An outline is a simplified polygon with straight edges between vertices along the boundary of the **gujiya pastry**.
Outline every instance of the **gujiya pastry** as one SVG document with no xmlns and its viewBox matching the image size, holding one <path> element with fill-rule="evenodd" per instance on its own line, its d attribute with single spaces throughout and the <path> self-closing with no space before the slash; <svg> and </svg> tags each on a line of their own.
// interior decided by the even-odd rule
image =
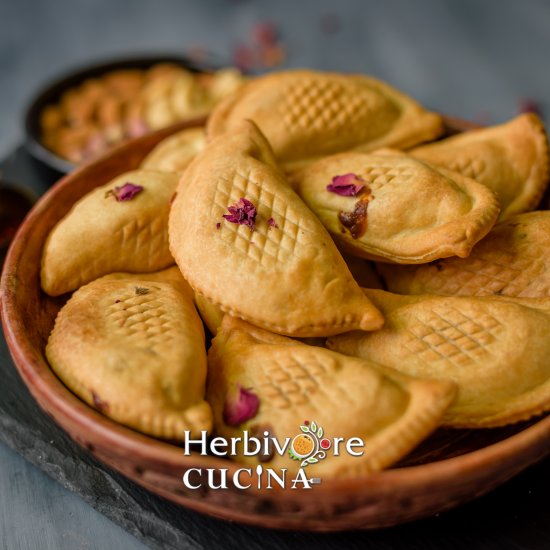
<svg viewBox="0 0 550 550">
<path fill-rule="evenodd" d="M 44 247 L 41 271 L 42 289 L 51 296 L 67 295 L 45 350 L 53 370 L 76 395 L 113 420 L 155 437 L 184 441 L 184 431 L 195 438 L 204 433 L 240 442 L 245 432 L 285 441 L 309 418 L 330 437 L 360 438 L 369 450 L 360 456 L 333 454 L 310 465 L 312 473 L 340 478 L 365 474 L 394 465 L 440 426 L 477 428 L 501 426 L 543 414 L 550 409 L 549 327 L 550 323 L 548 232 L 550 213 L 539 204 L 549 180 L 548 145 L 543 125 L 535 115 L 523 115 L 502 125 L 445 138 L 442 118 L 390 86 L 371 77 L 298 70 L 251 79 L 215 108 L 205 127 L 185 130 L 160 143 L 137 169 L 99 183 L 52 229 Z M 235 460 L 250 465 L 299 468 L 287 455 L 250 456 L 237 444 Z M 203 322 L 214 337 L 207 347 Z M 383 291 L 378 273 L 392 292 Z M 304 437 L 298 449 L 311 446 Z"/>
</svg>

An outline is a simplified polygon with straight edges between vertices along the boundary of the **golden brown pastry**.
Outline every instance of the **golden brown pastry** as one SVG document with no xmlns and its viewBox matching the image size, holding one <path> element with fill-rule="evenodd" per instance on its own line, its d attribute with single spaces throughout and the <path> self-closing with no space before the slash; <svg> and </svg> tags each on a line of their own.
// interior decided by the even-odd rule
<svg viewBox="0 0 550 550">
<path fill-rule="evenodd" d="M 475 243 L 485 236 L 494 224 L 499 212 L 498 201 L 490 190 L 473 180 L 441 168 L 436 168 L 396 151 L 386 150 L 382 153 L 371 154 L 355 152 L 337 154 L 318 161 L 294 175 L 295 190 L 319 218 L 341 248 L 350 254 L 365 258 L 400 263 L 423 263 L 439 258 L 453 256 L 467 257 Z"/>
<path fill-rule="evenodd" d="M 495 297 L 471 297 L 401 296 L 378 290 L 364 290 L 370 298 L 386 315 L 386 323 L 383 329 L 374 333 L 353 332 L 328 339 L 326 344 L 330 349 L 380 363 L 409 375 L 451 381 L 458 385 L 458 397 L 442 420 L 447 426 L 475 428 L 501 426 L 529 419 L 550 409 L 550 338 L 550 299 L 530 299 Z"/>
<path fill-rule="evenodd" d="M 415 101 L 388 85 L 373 78 L 360 75 L 348 75 L 307 70 L 294 70 L 274 73 L 251 80 L 235 93 L 227 98 L 214 109 L 207 124 L 207 135 L 212 138 L 234 129 L 245 119 L 253 120 L 265 134 L 279 160 L 286 164 L 313 159 L 341 151 L 354 149 L 366 152 L 384 146 L 407 147 L 439 137 L 443 129 L 440 116 L 426 111 Z"/>
<path fill-rule="evenodd" d="M 160 273 L 139 275 L 118 274 L 97 280 L 77 290 L 59 313 L 46 348 L 46 355 L 52 368 L 68 388 L 87 403 L 114 420 L 149 435 L 183 441 L 185 429 L 196 435 L 212 427 L 211 407 L 203 400 L 206 375 L 206 357 L 203 327 L 192 302 L 192 292 L 175 267 Z"/>
<path fill-rule="evenodd" d="M 226 316 L 208 354 L 209 373 L 207 387 L 207 399 L 212 406 L 216 433 L 226 437 L 242 437 L 243 430 L 262 438 L 265 431 L 281 443 L 301 433 L 299 428 L 305 421 L 322 428 L 326 439 L 359 437 L 364 441 L 364 456 L 352 457 L 341 449 L 340 456 L 333 456 L 334 447 L 328 449 L 325 457 L 307 467 L 307 474 L 337 477 L 352 477 L 383 469 L 403 457 L 438 426 L 440 419 L 456 395 L 453 383 L 415 379 L 367 361 L 344 356 L 318 347 L 312 347 L 263 330 Z M 287 452 L 282 455 L 278 453 L 249 457 L 238 455 L 237 460 L 253 465 L 259 461 L 267 467 L 295 470 L 300 466 L 300 460 L 292 460 Z M 303 441 L 292 447 L 296 452 L 312 441 Z"/>
<path fill-rule="evenodd" d="M 430 144 L 413 149 L 410 154 L 422 160 L 456 171 L 485 185 L 496 193 L 501 204 L 500 220 L 504 220 L 515 214 L 531 210 L 538 205 L 550 178 L 550 161 L 547 138 L 542 121 L 534 113 L 527 113 L 519 116 L 507 123 L 493 127 L 470 131 Z"/>
<path fill-rule="evenodd" d="M 197 154 L 202 151 L 205 145 L 205 140 L 204 129 L 201 127 L 194 127 L 185 129 L 161 141 L 145 158 L 141 164 L 141 168 L 145 169 L 162 171 L 167 172 L 183 172 Z"/>
<path fill-rule="evenodd" d="M 122 174 L 106 184 L 98 187 L 76 202 L 68 214 L 53 228 L 46 241 L 43 253 L 41 271 L 41 283 L 44 291 L 53 296 L 69 292 L 103 275 L 117 271 L 125 271 L 139 273 L 155 271 L 171 265 L 174 261 L 169 251 L 167 228 L 170 200 L 177 186 L 179 175 L 154 171 L 138 170 Z"/>
<path fill-rule="evenodd" d="M 154 78 L 149 78 L 140 95 L 146 103 L 145 116 L 148 125 L 153 129 L 160 128 L 187 118 L 206 116 L 222 98 L 238 89 L 243 82 L 243 78 L 238 71 L 232 70 L 220 71 L 211 75 L 209 87 L 204 85 L 201 78 L 187 70 L 180 68 L 176 68 L 157 73 Z"/>
<path fill-rule="evenodd" d="M 216 335 L 217 331 L 223 320 L 224 314 L 220 308 L 214 305 L 204 298 L 202 295 L 195 293 L 194 299 L 197 308 L 203 321 L 212 335 Z"/>
<path fill-rule="evenodd" d="M 387 264 L 377 266 L 389 290 L 402 294 L 429 294 L 467 296 L 497 295 L 527 297 L 543 297 L 550 296 L 550 211 L 537 211 L 517 215 L 496 225 L 486 237 L 474 247 L 469 257 L 464 259 L 450 258 L 419 266 L 394 266 Z"/>
<path fill-rule="evenodd" d="M 180 183 L 170 214 L 169 226 L 170 248 L 178 265 L 194 290 L 223 311 L 275 332 L 296 336 L 322 336 L 359 328 L 370 330 L 379 328 L 384 320 L 362 293 L 325 229 L 289 186 L 275 163 L 272 151 L 265 138 L 253 123 L 246 121 L 235 130 L 215 140 L 190 165 Z"/>
</svg>

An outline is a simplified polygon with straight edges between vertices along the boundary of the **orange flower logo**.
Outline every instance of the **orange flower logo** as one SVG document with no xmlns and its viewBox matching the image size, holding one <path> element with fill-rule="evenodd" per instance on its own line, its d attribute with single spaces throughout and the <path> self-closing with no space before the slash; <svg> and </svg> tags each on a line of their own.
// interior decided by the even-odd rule
<svg viewBox="0 0 550 550">
<path fill-rule="evenodd" d="M 326 451 L 330 448 L 332 444 L 330 440 L 324 437 L 324 431 L 322 427 L 317 425 L 314 421 L 310 422 L 306 420 L 300 427 L 301 433 L 294 437 L 289 449 L 289 455 L 292 459 L 301 461 L 301 467 L 304 468 L 311 464 L 314 464 L 326 458 Z"/>
</svg>

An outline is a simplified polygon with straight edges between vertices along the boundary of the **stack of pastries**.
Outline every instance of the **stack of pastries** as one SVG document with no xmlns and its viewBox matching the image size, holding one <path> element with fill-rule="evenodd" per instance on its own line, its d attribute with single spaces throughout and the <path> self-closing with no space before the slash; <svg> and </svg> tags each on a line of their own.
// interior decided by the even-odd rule
<svg viewBox="0 0 550 550">
<path fill-rule="evenodd" d="M 163 141 L 143 161 L 141 168 L 121 175 L 86 194 L 54 228 L 45 242 L 41 270 L 42 289 L 51 296 L 73 293 L 59 312 L 46 348 L 47 359 L 61 380 L 84 401 L 118 422 L 155 437 L 182 440 L 186 429 L 196 436 L 203 430 L 226 438 L 265 431 L 281 440 L 294 435 L 304 419 L 313 419 L 331 436 L 363 438 L 367 450 L 362 458 L 330 456 L 310 469 L 326 476 L 349 477 L 386 468 L 401 459 L 438 427 L 487 428 L 523 421 L 550 410 L 550 211 L 537 210 L 549 180 L 549 151 L 544 126 L 534 114 L 526 114 L 504 124 L 445 137 L 442 118 L 385 83 L 365 76 L 298 70 L 270 74 L 250 80 L 216 107 L 204 129 L 188 129 Z M 299 464 L 280 456 L 234 458 L 278 467 L 297 468 Z M 204 324 L 213 337 L 207 351 Z"/>
</svg>

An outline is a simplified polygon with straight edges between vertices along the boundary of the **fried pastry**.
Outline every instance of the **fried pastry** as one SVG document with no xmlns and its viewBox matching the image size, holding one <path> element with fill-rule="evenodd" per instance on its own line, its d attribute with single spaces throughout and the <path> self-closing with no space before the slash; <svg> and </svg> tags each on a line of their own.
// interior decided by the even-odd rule
<svg viewBox="0 0 550 550">
<path fill-rule="evenodd" d="M 323 428 L 325 437 L 361 438 L 365 444 L 363 457 L 352 457 L 344 451 L 335 457 L 333 448 L 326 452 L 326 458 L 307 466 L 308 474 L 336 477 L 353 477 L 388 467 L 405 455 L 438 426 L 441 418 L 455 396 L 454 383 L 416 379 L 364 360 L 344 356 L 322 348 L 309 346 L 246 324 L 226 315 L 208 355 L 207 399 L 213 408 L 215 432 L 224 437 L 240 437 L 245 429 L 252 435 L 268 433 L 280 442 L 297 435 L 305 418 Z M 267 467 L 297 469 L 301 462 L 291 460 L 287 453 L 244 457 L 240 448 L 237 460 L 254 465 L 259 461 Z"/>
<path fill-rule="evenodd" d="M 550 211 L 536 211 L 517 215 L 495 226 L 487 236 L 474 247 L 469 257 L 464 259 L 450 258 L 419 266 L 397 266 L 381 263 L 378 268 L 384 279 L 389 290 L 402 294 L 427 294 L 469 296 L 498 295 L 536 298 L 550 296 Z"/>
<path fill-rule="evenodd" d="M 253 123 L 245 121 L 238 129 L 214 141 L 198 156 L 185 173 L 172 206 L 169 223 L 170 249 L 180 269 L 195 291 L 221 310 L 273 331 L 293 336 L 323 336 L 360 328 L 367 330 L 379 328 L 383 323 L 382 317 L 361 292 L 326 230 L 290 187 L 275 163 L 269 143 Z"/>
<path fill-rule="evenodd" d="M 145 158 L 142 162 L 141 168 L 151 170 L 156 170 L 166 172 L 183 172 L 193 159 L 205 147 L 205 142 L 204 129 L 195 127 L 183 130 L 161 141 Z"/>
<path fill-rule="evenodd" d="M 235 129 L 243 119 L 253 120 L 265 134 L 279 160 L 286 165 L 316 158 L 346 150 L 370 151 L 383 146 L 408 147 L 438 137 L 442 131 L 441 117 L 424 109 L 412 99 L 388 85 L 373 78 L 360 75 L 347 75 L 306 70 L 295 70 L 275 73 L 251 80 L 235 93 L 229 96 L 214 109 L 207 124 L 207 135 L 212 138 Z"/>
<path fill-rule="evenodd" d="M 401 153 L 386 150 L 375 154 L 352 152 L 342 153 L 320 160 L 294 175 L 295 190 L 319 218 L 341 248 L 350 254 L 365 258 L 398 263 L 423 263 L 439 258 L 453 256 L 467 257 L 475 243 L 487 233 L 495 223 L 499 210 L 498 202 L 493 193 L 484 186 L 471 179 L 442 168 L 436 168 Z"/>
<path fill-rule="evenodd" d="M 178 175 L 154 171 L 137 170 L 122 174 L 106 184 L 98 187 L 76 202 L 70 211 L 51 231 L 46 241 L 43 253 L 41 271 L 41 282 L 43 290 L 49 295 L 56 296 L 69 292 L 108 273 L 122 271 L 138 273 L 156 271 L 175 263 L 169 251 L 167 226 L 170 203 L 178 182 Z"/>
<path fill-rule="evenodd" d="M 330 349 L 380 363 L 412 376 L 432 378 L 455 382 L 459 388 L 457 398 L 444 417 L 443 422 L 447 426 L 467 428 L 496 427 L 529 419 L 550 409 L 550 342 L 548 335 L 550 328 L 550 298 L 539 299 L 492 297 L 401 296 L 378 290 L 364 291 L 386 316 L 386 323 L 383 329 L 374 333 L 354 332 L 327 339 L 327 345 Z"/>
<path fill-rule="evenodd" d="M 500 220 L 504 220 L 515 214 L 531 210 L 539 204 L 550 177 L 550 159 L 546 134 L 541 120 L 534 113 L 526 113 L 519 116 L 507 123 L 493 127 L 470 131 L 430 144 L 413 149 L 410 154 L 422 160 L 456 171 L 485 185 L 496 193 L 501 204 Z"/>
<path fill-rule="evenodd" d="M 185 429 L 196 435 L 212 428 L 212 415 L 210 407 L 204 400 L 206 372 L 206 356 L 203 326 L 193 304 L 191 290 L 176 267 L 160 273 L 139 275 L 121 274 L 110 275 L 90 283 L 76 291 L 59 313 L 46 348 L 46 356 L 54 371 L 70 390 L 87 403 L 114 420 L 149 435 L 183 441 Z"/>
<path fill-rule="evenodd" d="M 194 300 L 197 308 L 203 321 L 212 335 L 216 335 L 217 331 L 223 320 L 224 314 L 220 308 L 211 303 L 201 295 L 195 292 Z"/>
</svg>

